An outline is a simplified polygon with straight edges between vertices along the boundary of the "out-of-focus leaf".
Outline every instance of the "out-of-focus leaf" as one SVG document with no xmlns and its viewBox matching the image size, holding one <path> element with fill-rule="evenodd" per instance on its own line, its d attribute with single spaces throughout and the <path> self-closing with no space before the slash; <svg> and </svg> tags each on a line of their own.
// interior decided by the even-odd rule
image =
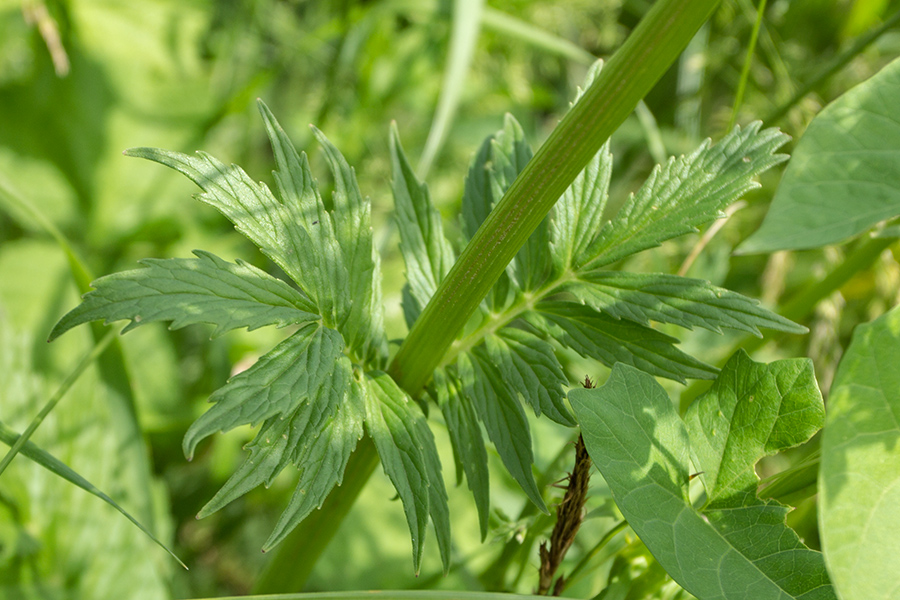
<svg viewBox="0 0 900 600">
<path fill-rule="evenodd" d="M 768 252 L 777 250 L 812 248 L 841 242 L 869 228 L 878 222 L 900 214 L 900 104 L 895 100 L 900 94 L 900 58 L 888 65 L 870 79 L 847 92 L 824 109 L 813 119 L 800 141 L 786 170 L 762 226 L 738 248 L 743 253 Z"/>
<path fill-rule="evenodd" d="M 838 369 L 830 395 L 822 446 L 822 456 L 819 477 L 819 522 L 826 562 L 842 600 L 886 600 L 894 597 L 900 586 L 900 572 L 897 568 L 897 558 L 900 554 L 900 371 L 897 367 L 900 356 L 900 309 L 896 308 L 872 322 L 858 327 Z"/>
</svg>

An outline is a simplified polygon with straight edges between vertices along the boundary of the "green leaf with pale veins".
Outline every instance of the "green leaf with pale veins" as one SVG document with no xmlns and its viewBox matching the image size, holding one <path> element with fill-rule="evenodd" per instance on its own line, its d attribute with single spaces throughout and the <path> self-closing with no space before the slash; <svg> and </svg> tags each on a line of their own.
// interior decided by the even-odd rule
<svg viewBox="0 0 900 600">
<path fill-rule="evenodd" d="M 900 587 L 900 572 L 897 568 L 897 558 L 900 554 L 900 368 L 900 309 L 894 309 L 870 323 L 861 325 L 854 331 L 852 342 L 841 360 L 830 394 L 822 444 L 822 456 L 819 477 L 819 526 L 826 562 L 842 600 L 894 600 Z"/>
<path fill-rule="evenodd" d="M 568 393 L 591 457 L 605 478 L 622 513 L 659 562 L 678 583 L 699 599 L 778 599 L 831 600 L 835 598 L 820 554 L 805 547 L 783 520 L 788 509 L 773 501 L 764 502 L 756 497 L 755 463 L 763 456 L 806 441 L 822 422 L 822 404 L 808 360 L 779 361 L 768 366 L 754 363 L 741 353 L 728 362 L 711 390 L 693 404 L 684 423 L 664 390 L 651 376 L 629 366 L 616 364 L 607 383 L 597 390 L 575 389 Z M 691 506 L 688 490 L 692 454 L 695 468 L 709 470 L 701 475 L 711 501 L 700 511 Z"/>
<path fill-rule="evenodd" d="M 565 404 L 565 393 L 562 386 L 567 386 L 568 382 L 550 344 L 526 331 L 510 327 L 505 327 L 496 333 L 486 336 L 484 348 L 488 357 L 498 369 L 506 386 L 515 394 L 519 394 L 533 409 L 537 416 L 543 414 L 558 423 L 568 426 L 574 426 L 575 422 Z"/>
<path fill-rule="evenodd" d="M 584 253 L 603 224 L 603 215 L 607 202 L 613 162 L 608 141 L 575 179 L 551 211 L 549 230 L 551 256 L 554 268 L 554 274 L 560 275 L 574 264 L 585 263 Z"/>
<path fill-rule="evenodd" d="M 93 282 L 94 290 L 85 295 L 82 303 L 62 318 L 50 334 L 50 341 L 79 324 L 102 319 L 108 322 L 126 319 L 132 320 L 123 332 L 152 321 L 171 321 L 171 330 L 198 323 L 215 324 L 214 337 L 232 329 L 246 327 L 251 330 L 268 325 L 300 324 L 319 320 L 315 306 L 301 292 L 245 262 L 229 263 L 209 253 L 197 250 L 195 259 L 143 259 L 144 268 L 107 275 Z"/>
<path fill-rule="evenodd" d="M 457 484 L 461 483 L 463 471 L 474 497 L 478 514 L 482 541 L 486 538 L 489 520 L 489 476 L 487 456 L 479 422 L 474 408 L 469 397 L 462 392 L 462 385 L 454 375 L 441 368 L 434 372 L 434 383 L 438 406 L 441 410 L 448 428 L 455 458 L 457 474 Z"/>
<path fill-rule="evenodd" d="M 900 59 L 896 59 L 871 78 L 850 90 L 819 112 L 809 125 L 798 144 L 776 192 L 762 226 L 740 246 L 741 253 L 768 252 L 785 249 L 804 249 L 839 243 L 866 230 L 881 221 L 900 215 L 900 101 Z"/>
<path fill-rule="evenodd" d="M 478 414 L 508 471 L 540 510 L 548 512 L 534 479 L 532 467 L 534 461 L 530 431 L 527 418 L 515 391 L 509 388 L 500 371 L 482 347 L 477 347 L 469 352 L 461 353 L 456 361 L 460 379 Z"/>
<path fill-rule="evenodd" d="M 441 215 L 433 205 L 426 185 L 418 180 L 402 149 L 395 123 L 391 128 L 390 144 L 392 168 L 392 187 L 395 209 L 395 218 L 400 236 L 400 249 L 405 263 L 409 294 L 404 297 L 404 312 L 409 316 L 406 324 L 410 326 L 430 299 L 442 279 L 449 271 L 455 259 L 452 248 L 444 236 Z"/>
<path fill-rule="evenodd" d="M 275 444 L 277 437 L 287 435 L 287 428 L 305 428 L 308 420 L 312 431 L 316 431 L 333 414 L 343 397 L 350 378 L 350 363 L 343 353 L 343 340 L 335 330 L 318 325 L 311 324 L 303 327 L 258 360 L 253 366 L 230 379 L 226 385 L 214 392 L 210 399 L 215 404 L 188 428 L 183 443 L 185 454 L 190 460 L 199 441 L 218 431 L 227 431 L 239 425 L 254 424 L 276 417 L 279 422 L 264 426 L 257 438 L 268 437 Z M 282 460 L 279 464 L 282 469 L 288 460 Z"/>
<path fill-rule="evenodd" d="M 824 405 L 815 378 L 811 361 L 807 359 L 780 360 L 770 364 L 754 363 L 742 349 L 730 359 L 709 391 L 692 403 L 684 418 L 691 436 L 692 457 L 706 489 L 709 504 L 714 505 L 756 488 L 759 481 L 752 467 L 762 458 L 807 441 L 824 423 Z"/>
<path fill-rule="evenodd" d="M 304 519 L 314 510 L 321 506 L 335 485 L 340 485 L 349 459 L 363 433 L 365 410 L 362 385 L 353 379 L 344 400 L 337 406 L 333 415 L 318 431 L 310 431 L 308 425 L 303 432 L 291 426 L 289 441 L 294 441 L 291 461 L 300 471 L 300 476 L 292 498 L 263 547 L 264 553 L 278 544 Z"/>
<path fill-rule="evenodd" d="M 296 257 L 305 252 L 315 251 L 310 247 L 304 245 L 289 211 L 275 198 L 265 184 L 255 182 L 237 165 L 228 166 L 204 152 L 198 152 L 195 156 L 153 148 L 131 148 L 124 153 L 128 156 L 143 158 L 157 162 L 180 172 L 196 183 L 203 191 L 198 198 L 217 209 L 234 224 L 235 228 L 260 248 L 262 252 L 280 267 L 297 283 L 301 284 L 304 278 Z"/>
<path fill-rule="evenodd" d="M 719 333 L 725 328 L 738 330 L 760 336 L 759 326 L 794 333 L 805 333 L 807 329 L 760 306 L 759 301 L 713 285 L 706 281 L 665 274 L 637 274 L 618 271 L 597 271 L 581 274 L 577 280 L 565 284 L 559 289 L 570 293 L 589 306 L 617 319 L 625 319 L 646 325 L 651 321 L 674 324 L 690 329 L 697 326 Z"/>
<path fill-rule="evenodd" d="M 712 379 L 718 373 L 716 369 L 678 350 L 674 345 L 678 340 L 648 327 L 626 320 L 616 319 L 579 303 L 566 301 L 542 301 L 536 306 L 536 310 L 525 313 L 522 317 L 539 330 L 547 332 L 556 342 L 577 352 L 583 356 L 598 360 L 610 367 L 619 362 L 635 366 L 649 373 L 682 382 L 687 378 Z"/>
<path fill-rule="evenodd" d="M 428 427 L 418 407 L 390 376 L 382 372 L 376 371 L 367 374 L 365 380 L 366 428 L 375 444 L 385 472 L 391 480 L 402 502 L 412 538 L 414 567 L 418 575 L 424 544 L 424 537 L 429 513 L 436 528 L 443 559 L 449 558 L 445 551 L 449 552 L 449 521 L 447 517 L 446 494 L 438 468 L 435 474 L 436 456 L 436 449 L 432 438 L 425 436 L 423 428 Z M 429 486 L 437 486 L 438 490 L 432 490 Z M 432 502 L 437 502 L 439 506 L 430 506 Z"/>
<path fill-rule="evenodd" d="M 264 119 L 277 167 L 274 175 L 279 194 L 283 201 L 281 212 L 295 226 L 285 228 L 284 233 L 291 237 L 289 248 L 296 249 L 290 256 L 297 264 L 295 281 L 314 299 L 327 324 L 333 326 L 339 321 L 338 315 L 344 313 L 345 295 L 349 285 L 349 275 L 336 237 L 331 213 L 325 208 L 310 169 L 305 153 L 299 154 L 269 109 L 260 100 L 259 108 Z"/>
<path fill-rule="evenodd" d="M 155 543 L 162 548 L 187 570 L 186 566 L 177 555 L 162 542 L 148 529 L 110 497 L 64 463 L 32 442 L 27 440 L 20 450 L 20 453 L 45 469 L 104 501 L 125 517 Z M 11 447 L 18 441 L 19 435 L 0 421 L 0 441 Z"/>
<path fill-rule="evenodd" d="M 641 189 L 624 204 L 612 221 L 606 223 L 575 266 L 580 270 L 596 269 L 611 264 L 638 252 L 658 246 L 664 241 L 695 231 L 699 227 L 724 216 L 723 210 L 746 193 L 760 186 L 753 178 L 787 159 L 787 155 L 773 154 L 777 149 L 786 143 L 789 137 L 775 129 L 760 130 L 761 123 L 756 122 L 744 128 L 737 127 L 714 146 L 708 140 L 689 156 L 670 159 L 666 165 L 656 167 Z"/>
<path fill-rule="evenodd" d="M 342 312 L 338 314 L 337 328 L 347 341 L 347 347 L 366 360 L 374 360 L 387 354 L 387 340 L 384 333 L 383 320 L 384 309 L 381 291 L 380 259 L 373 245 L 370 202 L 362 197 L 354 172 L 340 152 L 327 139 L 322 132 L 313 127 L 313 133 L 322 147 L 334 177 L 333 208 L 331 213 L 336 238 L 340 247 L 344 266 L 349 274 L 349 286 L 340 291 L 343 297 Z"/>
</svg>

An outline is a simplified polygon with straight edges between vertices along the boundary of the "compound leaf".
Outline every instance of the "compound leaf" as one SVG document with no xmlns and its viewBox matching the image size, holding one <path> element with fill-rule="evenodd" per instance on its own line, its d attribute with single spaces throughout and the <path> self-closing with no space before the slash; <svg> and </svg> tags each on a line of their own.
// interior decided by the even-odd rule
<svg viewBox="0 0 900 600">
<path fill-rule="evenodd" d="M 548 512 L 532 474 L 533 456 L 530 431 L 527 418 L 515 392 L 509 388 L 501 373 L 482 347 L 476 347 L 473 351 L 461 353 L 456 361 L 460 379 L 501 459 L 509 472 L 539 509 Z"/>
<path fill-rule="evenodd" d="M 461 390 L 461 384 L 454 376 L 443 369 L 437 369 L 434 375 L 434 382 L 437 401 L 447 425 L 455 457 L 457 473 L 457 484 L 461 482 L 462 475 L 464 471 L 468 487 L 473 493 L 479 518 L 482 542 L 487 535 L 489 511 L 489 476 L 487 456 L 479 422 L 474 408 L 470 400 Z"/>
<path fill-rule="evenodd" d="M 376 446 L 385 472 L 391 480 L 402 502 L 412 538 L 414 567 L 418 575 L 422 555 L 425 531 L 430 512 L 437 531 L 443 559 L 447 560 L 444 544 L 449 542 L 449 521 L 447 517 L 446 496 L 442 482 L 437 482 L 441 471 L 435 469 L 436 454 L 433 439 L 423 435 L 423 429 L 428 427 L 421 412 L 404 391 L 400 389 L 391 377 L 382 372 L 375 371 L 365 376 L 366 427 Z M 429 486 L 439 486 L 438 491 L 432 491 Z M 430 507 L 431 502 L 438 502 L 440 506 Z"/>
<path fill-rule="evenodd" d="M 566 301 L 541 301 L 535 310 L 524 314 L 524 318 L 538 329 L 548 333 L 556 342 L 577 352 L 583 356 L 598 360 L 609 366 L 619 362 L 635 366 L 649 373 L 682 382 L 687 378 L 712 379 L 718 373 L 716 369 L 678 350 L 674 345 L 678 340 L 648 327 L 626 320 L 618 320 L 579 303 Z"/>
<path fill-rule="evenodd" d="M 323 425 L 334 413 L 345 395 L 350 376 L 350 363 L 343 353 L 343 340 L 335 330 L 311 323 L 303 327 L 258 360 L 253 366 L 237 375 L 209 398 L 215 405 L 195 421 L 187 431 L 183 443 L 184 453 L 190 460 L 199 441 L 218 431 L 227 431 L 239 425 L 254 424 L 267 421 L 257 437 L 256 444 L 277 446 L 294 431 L 319 431 Z M 288 463 L 286 446 L 276 463 L 278 471 Z M 278 473 L 274 472 L 267 478 L 268 482 Z M 304 440 L 293 440 L 296 445 Z"/>
<path fill-rule="evenodd" d="M 392 168 L 392 186 L 395 208 L 395 216 L 400 236 L 400 248 L 406 268 L 409 295 L 404 297 L 404 312 L 408 315 L 407 324 L 411 326 L 415 319 L 430 299 L 439 284 L 454 262 L 454 252 L 444 236 L 441 215 L 432 204 L 427 186 L 418 180 L 402 149 L 396 125 L 392 125 L 390 141 Z"/>
<path fill-rule="evenodd" d="M 123 332 L 152 321 L 171 321 L 171 330 L 197 323 L 215 324 L 214 336 L 236 328 L 246 327 L 251 330 L 268 325 L 300 324 L 320 320 L 315 307 L 308 298 L 282 281 L 273 277 L 245 262 L 229 263 L 207 252 L 196 250 L 196 259 L 145 259 L 141 261 L 145 268 L 112 274 L 93 281 L 94 290 L 85 295 L 82 303 L 63 317 L 50 333 L 50 341 L 79 324 L 102 319 L 108 322 L 125 319 L 131 320 Z"/>
<path fill-rule="evenodd" d="M 838 369 L 830 395 L 822 444 L 822 456 L 819 477 L 819 521 L 825 558 L 837 589 L 844 600 L 887 600 L 894 597 L 900 586 L 900 571 L 896 568 L 900 547 L 900 371 L 897 367 L 900 354 L 900 309 L 896 308 L 872 322 L 858 327 Z"/>
<path fill-rule="evenodd" d="M 686 427 L 662 387 L 651 376 L 627 365 L 616 365 L 606 385 L 594 390 L 576 389 L 568 392 L 590 455 L 608 483 L 622 514 L 672 578 L 692 594 L 702 599 L 835 599 L 820 553 L 807 549 L 783 521 L 787 509 L 774 501 L 764 502 L 755 496 L 756 482 L 752 457 L 761 458 L 760 445 L 754 440 L 741 455 L 739 439 L 754 439 L 754 423 L 746 421 L 755 411 L 735 409 L 731 428 L 713 436 L 725 439 L 717 444 L 736 448 L 730 456 L 720 452 L 721 462 L 715 462 L 715 453 L 701 451 L 701 463 L 724 473 L 747 467 L 734 481 L 750 482 L 746 489 L 724 486 L 707 490 L 718 496 L 702 511 L 695 510 L 690 503 L 688 488 L 693 443 L 703 444 L 711 431 L 696 432 L 697 424 Z M 728 362 L 714 389 L 698 400 L 697 415 L 723 412 L 738 402 L 749 403 L 751 395 L 765 417 L 769 433 L 762 446 L 764 452 L 796 444 L 815 430 L 815 418 L 821 420 L 821 398 L 809 387 L 811 371 L 799 361 L 782 361 L 769 366 L 757 365 L 740 355 Z M 795 434 L 790 432 L 793 413 L 778 411 L 784 395 L 770 384 L 772 378 L 798 384 L 787 391 L 812 421 Z M 760 395 L 748 392 L 747 384 Z"/>
<path fill-rule="evenodd" d="M 575 423 L 565 404 L 565 395 L 563 388 L 568 382 L 550 344 L 526 331 L 508 326 L 495 333 L 485 337 L 485 350 L 488 357 L 498 369 L 503 380 L 513 394 L 519 394 L 534 410 L 537 416 L 543 414 L 560 424 L 572 427 Z"/>
<path fill-rule="evenodd" d="M 646 325 L 651 321 L 674 324 L 690 329 L 697 326 L 719 333 L 725 328 L 738 330 L 760 336 L 759 327 L 804 334 L 808 330 L 760 306 L 758 301 L 728 290 L 714 286 L 706 281 L 665 274 L 639 274 L 617 271 L 596 271 L 583 274 L 576 280 L 565 284 L 561 288 L 589 306 L 617 319 L 626 319 Z"/>
<path fill-rule="evenodd" d="M 643 250 L 654 247 L 669 239 L 695 231 L 701 226 L 723 216 L 723 209 L 749 191 L 760 186 L 752 178 L 787 159 L 786 155 L 773 154 L 777 149 L 786 143 L 789 137 L 775 129 L 760 130 L 761 122 L 755 122 L 743 129 L 737 127 L 714 146 L 708 140 L 689 156 L 671 159 L 663 166 L 657 166 L 640 190 L 625 203 L 612 221 L 606 223 L 575 266 L 580 270 L 592 270 L 611 264 Z"/>
</svg>

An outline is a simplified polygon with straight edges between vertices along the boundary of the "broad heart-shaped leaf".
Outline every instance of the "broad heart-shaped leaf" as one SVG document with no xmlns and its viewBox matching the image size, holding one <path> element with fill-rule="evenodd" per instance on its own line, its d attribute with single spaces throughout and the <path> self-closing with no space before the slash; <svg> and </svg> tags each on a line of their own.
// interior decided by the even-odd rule
<svg viewBox="0 0 900 600">
<path fill-rule="evenodd" d="M 152 321 L 171 321 L 171 330 L 197 323 L 215 324 L 214 336 L 236 328 L 246 327 L 251 330 L 268 325 L 300 324 L 320 320 L 315 307 L 308 298 L 285 283 L 240 260 L 236 264 L 227 262 L 209 253 L 197 250 L 195 259 L 146 259 L 139 261 L 147 267 L 105 276 L 93 282 L 94 290 L 85 295 L 82 303 L 63 317 L 50 333 L 50 341 L 79 324 L 102 319 L 108 322 L 125 319 L 131 320 L 123 332 Z"/>
<path fill-rule="evenodd" d="M 318 431 L 333 414 L 344 397 L 351 376 L 349 360 L 344 356 L 341 336 L 334 330 L 318 325 L 310 324 L 303 327 L 258 360 L 253 366 L 237 375 L 209 398 L 215 405 L 193 423 L 186 433 L 183 443 L 184 453 L 190 460 L 199 441 L 218 431 L 227 431 L 239 425 L 259 423 L 276 417 L 262 428 L 256 440 L 271 444 L 280 444 L 278 439 L 288 435 L 288 429 L 303 432 L 308 425 L 311 431 Z M 278 467 L 266 480 L 270 481 L 289 461 L 285 454 L 277 463 Z M 302 439 L 293 442 L 303 443 Z"/>
<path fill-rule="evenodd" d="M 376 446 L 385 472 L 391 480 L 402 502 L 412 537 L 414 566 L 417 575 L 422 555 L 425 530 L 429 514 L 435 527 L 445 571 L 449 564 L 449 518 L 446 493 L 443 483 L 439 460 L 433 438 L 423 415 L 418 407 L 389 375 L 376 371 L 367 374 L 365 380 L 366 428 Z"/>
<path fill-rule="evenodd" d="M 402 149 L 396 125 L 392 125 L 390 143 L 392 170 L 392 187 L 395 209 L 395 216 L 400 236 L 400 249 L 405 263 L 409 294 L 404 295 L 404 313 L 407 317 L 407 325 L 411 326 L 421 311 L 430 299 L 440 282 L 447 273 L 455 260 L 452 248 L 444 236 L 441 216 L 438 210 L 432 205 L 427 186 L 418 180 Z"/>
<path fill-rule="evenodd" d="M 533 458 L 530 430 L 526 416 L 515 391 L 509 388 L 501 372 L 482 347 L 476 347 L 472 351 L 461 353 L 457 360 L 458 373 L 466 394 L 471 400 L 480 419 L 483 423 L 503 462 L 509 472 L 539 509 L 548 512 L 534 479 L 532 471 Z"/>
<path fill-rule="evenodd" d="M 462 391 L 462 385 L 452 374 L 441 368 L 434 372 L 434 383 L 436 399 L 448 427 L 456 464 L 457 484 L 461 483 L 463 471 L 474 497 L 478 514 L 482 541 L 486 538 L 488 529 L 489 507 L 489 474 L 486 452 L 479 422 L 474 408 L 470 400 Z"/>
<path fill-rule="evenodd" d="M 841 242 L 884 220 L 900 214 L 900 102 L 900 59 L 896 59 L 868 80 L 847 92 L 825 108 L 813 119 L 796 148 L 761 227 L 738 249 L 744 253 L 810 248 Z"/>
<path fill-rule="evenodd" d="M 554 341 L 577 352 L 583 356 L 592 358 L 611 366 L 619 362 L 635 366 L 649 373 L 682 382 L 687 378 L 712 379 L 718 373 L 716 369 L 678 350 L 674 345 L 678 340 L 648 327 L 628 320 L 618 320 L 579 303 L 566 301 L 543 301 L 538 303 L 535 310 L 524 313 L 523 318 L 537 329 L 548 333 Z"/>
<path fill-rule="evenodd" d="M 623 515 L 668 573 L 689 592 L 704 600 L 729 599 L 836 599 L 825 570 L 821 554 L 807 549 L 784 523 L 785 508 L 772 501 L 765 503 L 755 497 L 755 485 L 698 513 L 691 505 L 688 494 L 691 446 L 694 440 L 662 387 L 650 375 L 621 364 L 615 366 L 607 383 L 596 390 L 574 389 L 568 393 L 590 455 L 606 480 Z M 743 389 L 730 387 L 757 383 L 741 379 L 736 371 L 746 367 L 741 358 L 737 364 L 729 363 L 715 395 L 711 392 L 697 401 L 709 405 L 731 405 L 730 398 L 750 399 Z M 753 462 L 762 456 L 752 443 L 745 455 L 725 459 L 730 465 L 749 464 L 748 477 L 754 478 Z M 760 412 L 777 415 L 781 396 L 759 396 L 753 400 L 767 408 Z M 783 444 L 797 444 L 806 432 L 793 436 L 783 432 L 771 438 L 781 440 L 766 447 L 767 451 Z M 797 370 L 793 360 L 770 365 L 768 375 L 776 375 L 784 369 Z M 752 421 L 731 426 L 729 434 L 744 437 L 743 429 L 754 430 Z M 810 397 L 810 389 L 800 394 Z"/>
<path fill-rule="evenodd" d="M 187 568 L 180 558 L 134 517 L 124 509 L 110 497 L 64 463 L 39 447 L 31 441 L 27 441 L 20 449 L 20 453 L 42 467 L 104 501 L 130 521 L 155 543 L 162 548 L 185 568 Z M 19 435 L 0 422 L 0 441 L 11 447 L 18 441 Z"/>
<path fill-rule="evenodd" d="M 715 506 L 755 488 L 759 482 L 753 467 L 761 458 L 805 442 L 823 426 L 825 413 L 822 398 L 815 380 L 812 363 L 807 359 L 780 360 L 770 364 L 754 363 L 742 349 L 730 358 L 709 391 L 692 403 L 684 418 L 690 434 L 692 455 L 707 492 L 708 505 Z"/>
<path fill-rule="evenodd" d="M 749 191 L 758 187 L 754 177 L 787 159 L 786 155 L 773 154 L 790 138 L 775 129 L 760 130 L 761 123 L 755 122 L 744 128 L 737 127 L 714 146 L 708 140 L 689 156 L 670 159 L 666 165 L 656 167 L 641 189 L 626 202 L 612 221 L 607 222 L 575 264 L 578 270 L 593 270 L 613 263 L 643 250 L 657 246 L 664 241 L 694 231 L 699 227 L 723 216 L 723 209 Z"/>
<path fill-rule="evenodd" d="M 674 324 L 690 329 L 696 326 L 720 333 L 724 327 L 761 336 L 758 328 L 762 327 L 794 333 L 805 333 L 807 329 L 760 306 L 758 301 L 713 285 L 706 281 L 665 274 L 639 274 L 617 271 L 595 271 L 579 275 L 578 279 L 565 284 L 559 289 L 570 293 L 589 306 L 617 319 L 626 319 L 646 325 L 651 321 Z"/>
<path fill-rule="evenodd" d="M 515 394 L 519 394 L 533 409 L 537 416 L 543 414 L 558 423 L 568 426 L 575 426 L 574 420 L 565 404 L 563 388 L 568 382 L 550 344 L 526 331 L 512 327 L 506 327 L 495 333 L 486 336 L 484 349 L 488 358 L 499 370 L 505 387 Z"/>
<path fill-rule="evenodd" d="M 900 571 L 897 567 L 897 558 L 900 554 L 900 368 L 900 309 L 896 308 L 872 322 L 858 327 L 837 371 L 830 395 L 822 445 L 822 456 L 819 477 L 819 521 L 825 559 L 836 588 L 843 600 L 884 600 L 895 598 L 900 585 Z"/>
</svg>

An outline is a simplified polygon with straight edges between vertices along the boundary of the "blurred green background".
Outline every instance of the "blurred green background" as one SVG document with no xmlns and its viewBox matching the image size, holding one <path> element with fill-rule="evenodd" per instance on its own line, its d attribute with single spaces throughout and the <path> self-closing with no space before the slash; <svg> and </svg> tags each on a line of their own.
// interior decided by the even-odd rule
<svg viewBox="0 0 900 600">
<path fill-rule="evenodd" d="M 323 178 L 326 173 L 306 125 L 313 122 L 343 151 L 372 201 L 377 243 L 382 253 L 389 338 L 405 336 L 399 301 L 404 272 L 392 226 L 387 133 L 393 119 L 413 163 L 423 152 L 439 104 L 453 107 L 426 180 L 453 233 L 468 160 L 483 138 L 501 127 L 504 112 L 515 114 L 535 148 L 564 113 L 592 58 L 609 56 L 652 4 L 647 0 L 492 0 L 484 6 L 473 1 L 127 0 L 0 0 L 0 420 L 20 432 L 92 344 L 99 329 L 78 329 L 49 346 L 44 342 L 55 321 L 78 302 L 78 290 L 65 254 L 42 219 L 60 231 L 95 276 L 134 267 L 141 257 L 185 257 L 196 247 L 273 271 L 273 267 L 214 210 L 190 199 L 196 188 L 174 172 L 121 155 L 130 146 L 154 146 L 186 152 L 202 149 L 268 183 L 273 161 L 254 99 L 263 98 Z M 290 472 L 268 490 L 258 489 L 203 522 L 192 518 L 238 465 L 250 431 L 237 430 L 208 442 L 191 464 L 181 454 L 180 438 L 213 390 L 279 340 L 280 331 L 235 332 L 213 340 L 202 326 L 172 332 L 152 324 L 122 338 L 118 358 L 107 358 L 81 378 L 33 439 L 108 493 L 173 546 L 192 569 L 187 573 L 106 505 L 18 457 L 0 480 L 0 598 L 175 598 L 248 593 L 267 561 L 260 547 L 293 490 Z M 455 569 L 442 578 L 435 544 L 429 544 L 421 577 L 413 577 L 405 520 L 386 478 L 377 472 L 314 573 L 307 589 L 419 588 L 531 590 L 537 583 L 536 536 L 552 523 L 518 518 L 526 500 L 500 467 L 492 473 L 493 530 L 481 545 L 473 501 L 465 487 L 450 489 Z M 889 29 L 861 50 L 853 47 L 900 9 L 897 0 L 769 0 L 737 123 L 763 119 L 797 137 L 820 108 L 900 54 L 900 29 Z M 723 0 L 717 13 L 612 142 L 617 165 L 612 188 L 619 199 L 636 188 L 658 159 L 689 151 L 705 137 L 719 138 L 728 127 L 757 6 L 750 0 Z M 688 268 L 690 274 L 758 298 L 772 308 L 830 270 L 852 247 L 733 259 L 729 253 L 758 226 L 779 179 L 773 172 Z M 760 357 L 811 356 L 825 390 L 851 330 L 896 303 L 900 271 L 889 252 L 804 318 L 811 335 L 776 341 L 761 349 Z M 610 572 L 627 575 L 640 597 L 670 597 L 679 590 L 649 568 L 646 549 L 626 533 L 597 555 L 571 595 L 592 596 L 605 586 Z M 537 421 L 533 433 L 539 469 L 549 483 L 564 477 L 571 432 Z M 616 519 L 603 483 L 595 476 L 590 516 L 571 555 L 579 561 Z M 700 238 L 695 235 L 643 256 L 639 270 L 677 272 Z M 716 364 L 732 351 L 739 338 L 694 332 L 683 338 L 687 351 Z M 814 499 L 807 499 L 790 518 L 809 544 L 816 546 Z M 606 376 L 600 365 L 569 361 L 571 381 Z M 526 541 L 509 570 L 498 570 L 495 561 L 506 543 Z M 445 431 L 434 421 L 448 482 L 455 475 Z M 472 32 L 472 46 L 453 42 L 453 29 Z M 764 468 L 781 469 L 792 459 L 780 456 Z M 462 60 L 456 80 L 445 75 L 454 60 Z M 816 84 L 794 104 L 791 99 L 810 81 Z M 848 64 L 827 69 L 850 48 Z"/>
</svg>

